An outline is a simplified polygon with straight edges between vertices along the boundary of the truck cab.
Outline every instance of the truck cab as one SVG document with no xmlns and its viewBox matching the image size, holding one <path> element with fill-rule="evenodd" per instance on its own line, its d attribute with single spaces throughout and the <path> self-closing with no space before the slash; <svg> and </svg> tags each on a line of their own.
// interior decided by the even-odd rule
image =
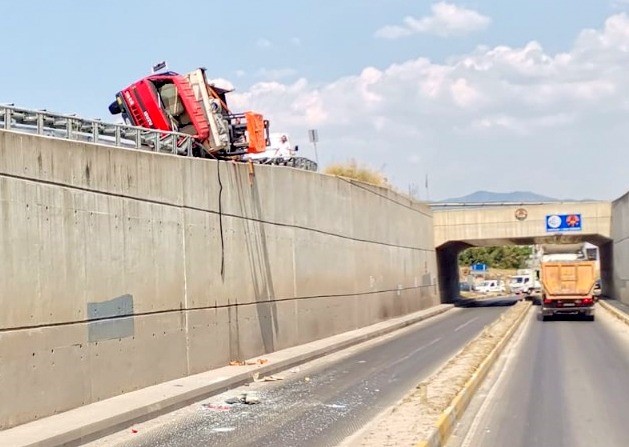
<svg viewBox="0 0 629 447">
<path fill-rule="evenodd" d="M 183 76 L 174 72 L 165 72 L 145 77 L 127 87 L 116 94 L 116 100 L 109 106 L 110 114 L 121 114 L 125 122 L 140 127 L 185 133 L 192 136 L 200 149 L 196 154 L 200 156 L 228 157 L 251 153 L 257 153 L 265 151 L 268 141 L 268 121 L 264 120 L 262 115 L 254 112 L 232 113 L 227 106 L 226 95 L 230 90 L 222 89 L 209 84 L 206 78 L 204 69 L 198 69 Z"/>
</svg>

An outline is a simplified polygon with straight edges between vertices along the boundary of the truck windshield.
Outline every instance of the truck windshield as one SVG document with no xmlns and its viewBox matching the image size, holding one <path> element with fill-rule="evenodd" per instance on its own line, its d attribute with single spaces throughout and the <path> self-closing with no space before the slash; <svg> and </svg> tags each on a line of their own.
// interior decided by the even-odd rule
<svg viewBox="0 0 629 447">
<path fill-rule="evenodd" d="M 175 129 L 181 132 L 194 134 L 194 129 L 192 125 L 187 111 L 179 95 L 176 85 L 172 83 L 165 83 L 161 85 L 156 85 L 159 96 L 164 109 L 169 117 L 173 122 Z"/>
</svg>

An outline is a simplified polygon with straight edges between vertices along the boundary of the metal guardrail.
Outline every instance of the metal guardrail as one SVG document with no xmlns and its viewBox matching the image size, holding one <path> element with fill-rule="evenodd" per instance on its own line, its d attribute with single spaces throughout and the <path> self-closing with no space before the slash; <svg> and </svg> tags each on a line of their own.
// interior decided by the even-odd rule
<svg viewBox="0 0 629 447">
<path fill-rule="evenodd" d="M 162 131 L 121 124 L 107 123 L 97 120 L 89 120 L 70 115 L 55 114 L 44 110 L 30 110 L 0 104 L 0 129 L 39 135 L 62 139 L 95 143 L 118 147 L 192 156 L 193 139 L 190 135 L 176 132 Z"/>
</svg>

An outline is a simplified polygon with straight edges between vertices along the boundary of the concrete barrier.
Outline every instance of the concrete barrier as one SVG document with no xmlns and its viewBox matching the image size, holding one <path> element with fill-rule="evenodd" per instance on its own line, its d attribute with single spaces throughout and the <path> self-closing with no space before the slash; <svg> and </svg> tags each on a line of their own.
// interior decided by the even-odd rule
<svg viewBox="0 0 629 447">
<path fill-rule="evenodd" d="M 148 386 L 226 365 L 231 360 L 240 360 L 298 345 L 438 305 L 439 301 L 431 212 L 428 208 L 385 189 L 301 170 L 261 165 L 250 171 L 247 165 L 158 154 L 0 131 L 0 305 L 0 401 L 12 404 L 0 406 L 0 429 L 9 427 Z"/>
<path fill-rule="evenodd" d="M 604 301 L 605 300 L 599 300 L 598 303 L 599 305 L 615 317 L 617 318 L 626 324 L 629 325 L 629 315 L 625 313 Z"/>
<path fill-rule="evenodd" d="M 455 396 L 450 404 L 439 417 L 432 433 L 427 439 L 419 442 L 416 447 L 442 447 L 446 445 L 448 439 L 457 423 L 461 418 L 464 412 L 475 393 L 513 335 L 529 312 L 532 303 L 527 303 L 522 306 L 522 310 L 515 323 L 498 343 L 465 384 L 459 393 Z"/>
<path fill-rule="evenodd" d="M 612 205 L 611 231 L 613 241 L 611 250 L 613 259 L 613 272 L 612 287 L 609 294 L 625 304 L 629 304 L 629 192 L 613 202 Z"/>
</svg>

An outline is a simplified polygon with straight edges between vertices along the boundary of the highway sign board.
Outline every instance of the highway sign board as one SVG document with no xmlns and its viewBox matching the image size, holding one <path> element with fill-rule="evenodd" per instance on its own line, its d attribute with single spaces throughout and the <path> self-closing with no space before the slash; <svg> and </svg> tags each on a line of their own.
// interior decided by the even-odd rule
<svg viewBox="0 0 629 447">
<path fill-rule="evenodd" d="M 561 232 L 582 231 L 582 219 L 581 214 L 574 213 L 576 214 L 552 214 L 546 216 L 546 232 Z"/>
<path fill-rule="evenodd" d="M 480 272 L 486 272 L 487 270 L 487 265 L 483 263 L 477 263 L 470 266 L 472 271 L 477 273 Z"/>
</svg>

